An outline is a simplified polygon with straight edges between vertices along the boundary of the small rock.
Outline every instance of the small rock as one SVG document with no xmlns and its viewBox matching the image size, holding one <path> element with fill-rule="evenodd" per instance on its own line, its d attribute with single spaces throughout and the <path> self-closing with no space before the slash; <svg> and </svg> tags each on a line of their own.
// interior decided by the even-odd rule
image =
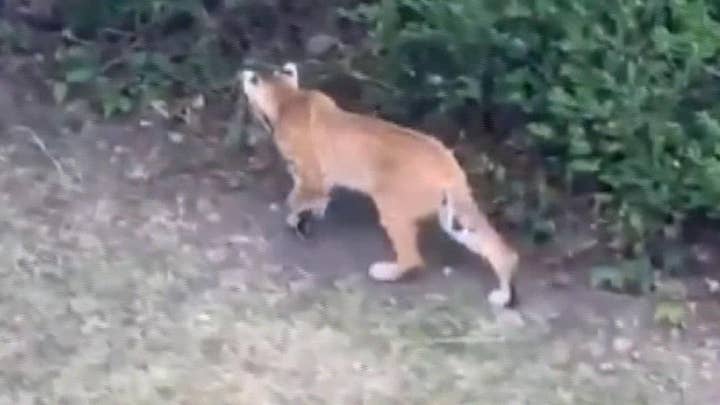
<svg viewBox="0 0 720 405">
<path fill-rule="evenodd" d="M 169 133 L 168 131 L 168 137 L 170 141 L 176 144 L 179 144 L 183 142 L 185 137 L 182 133 L 174 131 L 170 131 Z"/>
<path fill-rule="evenodd" d="M 275 203 L 271 203 L 269 206 L 269 210 L 273 212 L 277 212 L 281 209 L 280 208 L 279 204 Z"/>
<path fill-rule="evenodd" d="M 142 180 L 146 180 L 150 178 L 150 174 L 147 168 L 142 163 L 137 163 L 130 168 L 126 173 L 126 177 L 130 180 L 136 180 L 134 181 Z"/>
<path fill-rule="evenodd" d="M 313 36 L 307 41 L 306 46 L 306 50 L 310 56 L 315 57 L 323 56 L 333 49 L 338 44 L 338 40 L 335 37 L 325 34 L 320 33 Z"/>
<path fill-rule="evenodd" d="M 147 128 L 152 126 L 152 122 L 148 120 L 142 119 L 139 122 L 139 126 L 142 128 Z"/>
<path fill-rule="evenodd" d="M 720 292 L 720 281 L 713 279 L 709 278 L 705 278 L 704 281 L 710 293 L 713 294 Z"/>
<path fill-rule="evenodd" d="M 429 74 L 428 81 L 429 83 L 436 86 L 441 85 L 444 81 L 443 77 L 439 75 L 435 74 L 431 74 L 430 76 Z"/>
<path fill-rule="evenodd" d="M 206 312 L 201 312 L 203 313 L 199 313 L 196 317 L 196 321 L 197 320 L 201 322 L 208 322 L 212 320 L 212 316 Z"/>
<path fill-rule="evenodd" d="M 696 259 L 700 262 L 704 264 L 711 264 L 713 256 L 710 249 L 708 247 L 701 245 L 695 245 L 691 248 Z"/>
<path fill-rule="evenodd" d="M 613 349 L 617 352 L 623 354 L 627 353 L 633 347 L 633 343 L 631 339 L 624 337 L 616 337 L 612 343 Z"/>
<path fill-rule="evenodd" d="M 442 272 L 444 276 L 448 277 L 452 274 L 453 270 L 452 267 L 448 266 L 445 266 L 442 270 Z"/>
<path fill-rule="evenodd" d="M 205 107 L 205 99 L 203 95 L 199 94 L 193 99 L 191 104 L 192 108 L 199 110 Z"/>
<path fill-rule="evenodd" d="M 606 373 L 610 373 L 615 372 L 616 368 L 614 364 L 610 362 L 602 362 L 598 367 L 599 371 Z"/>
</svg>

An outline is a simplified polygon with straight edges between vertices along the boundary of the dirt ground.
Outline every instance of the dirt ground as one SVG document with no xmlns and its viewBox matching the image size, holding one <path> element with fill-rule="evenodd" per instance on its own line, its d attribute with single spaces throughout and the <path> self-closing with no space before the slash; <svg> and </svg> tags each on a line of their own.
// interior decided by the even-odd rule
<svg viewBox="0 0 720 405">
<path fill-rule="evenodd" d="M 674 333 L 652 322 L 653 300 L 589 290 L 582 268 L 563 269 L 571 281 L 558 287 L 544 262 L 552 252 L 526 247 L 518 287 L 522 301 L 516 311 L 491 312 L 484 298 L 495 282 L 487 266 L 436 234 L 425 239 L 429 268 L 419 278 L 395 284 L 376 284 L 366 277 L 367 265 L 391 253 L 369 204 L 356 196 L 340 194 L 310 240 L 302 240 L 284 228 L 280 203 L 288 183 L 281 171 L 248 175 L 242 159 L 211 169 L 146 181 L 165 167 L 208 159 L 217 148 L 193 137 L 169 134 L 157 116 L 114 122 L 88 121 L 81 109 L 55 107 L 15 77 L 1 74 L 0 87 L 0 404 L 673 404 L 720 404 L 720 305 L 716 299 L 696 302 L 685 331 Z"/>
</svg>

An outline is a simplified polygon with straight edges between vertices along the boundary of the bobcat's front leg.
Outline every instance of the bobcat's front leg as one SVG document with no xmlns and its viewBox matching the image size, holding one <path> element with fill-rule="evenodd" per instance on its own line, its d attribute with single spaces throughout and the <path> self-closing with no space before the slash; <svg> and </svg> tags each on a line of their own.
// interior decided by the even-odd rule
<svg viewBox="0 0 720 405">
<path fill-rule="evenodd" d="M 311 216 L 317 219 L 323 218 L 329 201 L 329 193 L 322 180 L 321 174 L 306 170 L 302 171 L 297 169 L 295 165 L 290 165 L 289 170 L 293 180 L 293 188 L 286 198 L 286 204 L 288 211 L 286 222 L 289 227 L 296 230 L 303 236 L 309 235 L 309 221 Z"/>
</svg>

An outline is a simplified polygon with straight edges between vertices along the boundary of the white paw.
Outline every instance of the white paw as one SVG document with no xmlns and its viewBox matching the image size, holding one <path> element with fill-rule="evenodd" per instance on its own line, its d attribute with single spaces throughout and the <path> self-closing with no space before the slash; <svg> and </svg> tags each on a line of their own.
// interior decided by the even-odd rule
<svg viewBox="0 0 720 405">
<path fill-rule="evenodd" d="M 323 201 L 321 201 L 313 206 L 311 209 L 312 214 L 314 218 L 319 219 L 323 219 L 325 216 L 328 204 L 327 202 Z"/>
<path fill-rule="evenodd" d="M 368 271 L 371 278 L 378 281 L 393 281 L 397 280 L 402 276 L 404 272 L 400 269 L 397 263 L 391 262 L 376 262 L 370 266 L 369 271 Z"/>
<path fill-rule="evenodd" d="M 291 228 L 296 229 L 300 221 L 300 217 L 299 213 L 293 212 L 292 212 L 287 215 L 286 220 L 286 224 Z"/>
<path fill-rule="evenodd" d="M 488 296 L 488 300 L 493 306 L 498 307 L 504 307 L 508 305 L 511 299 L 511 293 L 510 289 L 494 289 Z"/>
</svg>

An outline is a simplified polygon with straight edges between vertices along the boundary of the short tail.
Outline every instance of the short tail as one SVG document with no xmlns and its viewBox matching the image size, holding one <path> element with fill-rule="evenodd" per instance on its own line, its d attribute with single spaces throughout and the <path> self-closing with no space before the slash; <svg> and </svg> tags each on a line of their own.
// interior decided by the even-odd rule
<svg viewBox="0 0 720 405">
<path fill-rule="evenodd" d="M 469 190 L 465 189 L 458 190 L 452 189 L 445 189 L 442 193 L 442 198 L 438 213 L 438 218 L 440 226 L 450 237 L 473 252 L 485 258 L 492 266 L 500 282 L 501 300 L 503 305 L 510 306 L 514 304 L 516 299 L 513 283 L 513 277 L 517 267 L 519 259 L 517 252 L 507 244 L 505 240 L 490 223 L 485 214 L 481 212 L 473 200 Z"/>
<path fill-rule="evenodd" d="M 472 220 L 480 214 L 475 206 L 468 193 L 463 193 L 453 192 L 449 189 L 442 190 L 442 199 L 438 213 L 438 217 L 441 228 L 452 238 L 458 242 L 464 244 L 479 224 L 474 224 Z"/>
<path fill-rule="evenodd" d="M 438 216 L 440 225 L 443 230 L 455 240 L 462 228 L 462 224 L 460 224 L 456 214 L 456 209 L 452 197 L 447 189 L 442 190 L 442 198 L 440 208 L 438 212 Z"/>
</svg>

